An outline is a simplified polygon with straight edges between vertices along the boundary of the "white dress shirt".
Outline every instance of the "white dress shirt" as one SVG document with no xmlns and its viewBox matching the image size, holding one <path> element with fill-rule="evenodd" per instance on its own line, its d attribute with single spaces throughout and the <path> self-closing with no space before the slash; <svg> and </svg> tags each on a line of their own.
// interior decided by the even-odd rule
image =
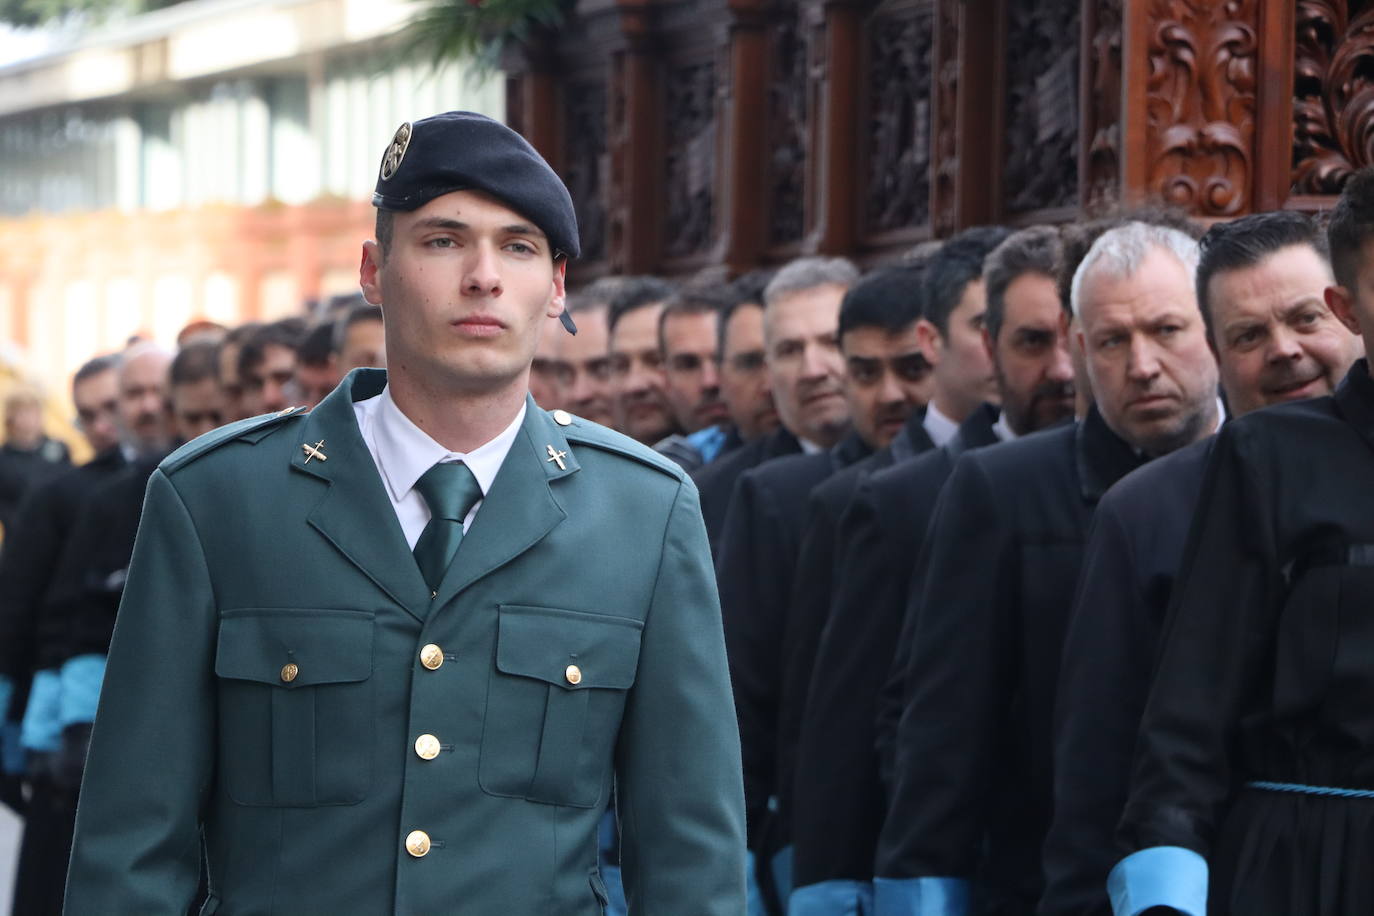
<svg viewBox="0 0 1374 916">
<path fill-rule="evenodd" d="M 959 424 L 944 414 L 931 402 L 927 406 L 922 425 L 936 448 L 942 447 L 958 432 Z"/>
<path fill-rule="evenodd" d="M 354 403 L 355 416 L 363 439 L 378 469 L 408 544 L 412 549 L 432 515 L 430 509 L 414 485 L 425 472 L 438 463 L 464 461 L 474 476 L 484 496 L 488 492 L 506 457 L 526 415 L 526 406 L 523 402 L 511 424 L 493 439 L 466 454 L 450 451 L 414 424 L 393 401 L 387 385 L 379 395 Z M 463 529 L 467 532 L 483 502 L 479 500 L 464 518 Z"/>
</svg>

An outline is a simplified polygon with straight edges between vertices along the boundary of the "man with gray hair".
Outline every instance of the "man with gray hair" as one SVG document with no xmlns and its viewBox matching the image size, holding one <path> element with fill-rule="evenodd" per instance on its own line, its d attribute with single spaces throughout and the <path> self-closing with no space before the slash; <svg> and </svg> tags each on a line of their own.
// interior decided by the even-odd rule
<svg viewBox="0 0 1374 916">
<path fill-rule="evenodd" d="M 837 444 L 848 425 L 848 413 L 839 387 L 844 368 L 838 341 L 839 306 L 845 292 L 859 277 L 857 268 L 847 260 L 807 257 L 790 262 L 775 274 L 763 290 L 765 362 L 780 425 L 774 432 L 701 469 L 693 478 L 698 486 L 709 539 L 720 565 L 720 541 L 737 481 L 747 471 L 771 459 L 801 451 L 817 453 Z"/>
<path fill-rule="evenodd" d="M 895 782 L 877 853 L 876 914 L 908 914 L 941 899 L 944 913 L 1033 911 L 1042 886 L 1041 853 L 1052 806 L 1052 717 L 1061 647 L 1091 521 L 1099 499 L 1114 482 L 1149 460 L 1209 435 L 1218 425 L 1217 373 L 1194 286 L 1199 251 L 1193 239 L 1174 229 L 1131 221 L 1101 235 L 1080 264 L 1072 286 L 1072 302 L 1096 404 L 1078 424 L 965 453 L 942 490 L 916 571 L 921 588 L 912 598 L 915 621 L 905 682 L 905 706 L 896 741 Z"/>
</svg>

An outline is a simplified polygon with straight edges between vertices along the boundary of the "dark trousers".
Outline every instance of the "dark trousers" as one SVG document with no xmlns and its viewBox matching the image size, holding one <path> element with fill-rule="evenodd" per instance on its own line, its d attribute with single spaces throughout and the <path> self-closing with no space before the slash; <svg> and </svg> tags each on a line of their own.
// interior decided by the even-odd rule
<svg viewBox="0 0 1374 916">
<path fill-rule="evenodd" d="M 61 916 L 75 823 L 76 794 L 57 788 L 48 776 L 38 775 L 31 784 L 31 792 L 26 806 L 24 827 L 15 879 L 12 916 Z"/>
</svg>

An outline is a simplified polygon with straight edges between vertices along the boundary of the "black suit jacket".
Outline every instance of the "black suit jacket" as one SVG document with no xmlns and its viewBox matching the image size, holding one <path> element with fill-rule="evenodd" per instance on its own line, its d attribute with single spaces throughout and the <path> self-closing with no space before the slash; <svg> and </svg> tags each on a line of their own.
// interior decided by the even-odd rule
<svg viewBox="0 0 1374 916">
<path fill-rule="evenodd" d="M 904 611 L 906 589 L 936 496 L 960 453 L 997 442 L 993 428 L 998 410 L 985 405 L 967 418 L 952 441 L 913 460 L 875 472 L 862 481 L 831 533 L 834 578 L 823 600 L 811 602 L 817 613 L 795 622 L 806 627 L 809 655 L 792 656 L 785 699 L 784 731 L 794 729 L 792 792 L 799 801 L 793 814 L 794 882 L 797 888 L 839 878 L 866 880 L 872 876 L 874 850 L 885 807 L 886 793 L 879 784 L 874 733 L 876 700 L 891 664 L 894 644 Z M 807 566 L 803 562 L 798 581 L 803 581 Z"/>
<path fill-rule="evenodd" d="M 1029 912 L 1040 894 L 1040 850 L 1050 815 L 1052 710 L 1060 649 L 1093 509 L 1108 487 L 1144 461 L 1133 449 L 1111 431 L 1094 408 L 1081 424 L 1034 434 L 1014 442 L 968 452 L 959 459 L 937 502 L 919 575 L 919 615 L 906 676 L 907 700 L 898 735 L 894 790 L 877 851 L 877 875 L 889 878 L 976 878 L 1012 912 Z"/>
<path fill-rule="evenodd" d="M 690 475 L 697 486 L 709 541 L 714 558 L 719 562 L 719 542 L 735 485 L 743 473 L 771 459 L 799 452 L 801 447 L 797 438 L 780 425 L 774 432 L 745 443 L 695 471 Z"/>
<path fill-rule="evenodd" d="M 828 452 L 783 456 L 742 474 L 735 487 L 717 557 L 717 574 L 729 662 L 741 735 L 750 848 L 756 849 L 769 799 L 775 795 L 777 706 L 781 673 L 781 638 L 789 606 L 809 493 L 830 475 L 866 457 L 872 451 L 852 432 Z"/>
</svg>

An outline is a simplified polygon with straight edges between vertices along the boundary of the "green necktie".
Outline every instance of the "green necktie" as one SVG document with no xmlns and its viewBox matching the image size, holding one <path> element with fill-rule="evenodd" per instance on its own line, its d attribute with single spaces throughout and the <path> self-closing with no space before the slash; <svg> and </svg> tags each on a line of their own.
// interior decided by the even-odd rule
<svg viewBox="0 0 1374 916">
<path fill-rule="evenodd" d="M 415 485 L 431 511 L 431 517 L 413 548 L 413 555 L 426 582 L 432 590 L 437 589 L 463 538 L 463 521 L 471 509 L 483 496 L 481 489 L 470 469 L 461 461 L 435 464 L 419 478 Z"/>
</svg>

